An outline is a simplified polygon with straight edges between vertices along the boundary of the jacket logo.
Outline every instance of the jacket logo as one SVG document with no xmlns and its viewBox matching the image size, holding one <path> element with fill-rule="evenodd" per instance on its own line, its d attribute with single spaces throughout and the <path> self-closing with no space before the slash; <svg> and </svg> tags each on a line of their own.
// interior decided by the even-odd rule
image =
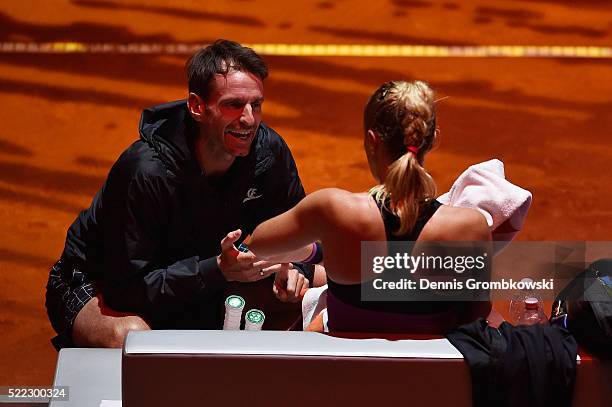
<svg viewBox="0 0 612 407">
<path fill-rule="evenodd" d="M 257 195 L 257 188 L 250 188 L 247 192 L 246 196 L 243 200 L 242 202 L 244 203 L 251 200 L 257 199 L 263 196 L 262 194 Z"/>
</svg>

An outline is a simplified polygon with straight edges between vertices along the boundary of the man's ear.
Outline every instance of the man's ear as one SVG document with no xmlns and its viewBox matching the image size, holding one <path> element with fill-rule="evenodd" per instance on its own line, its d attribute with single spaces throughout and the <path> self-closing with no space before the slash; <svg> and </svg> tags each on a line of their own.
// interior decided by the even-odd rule
<svg viewBox="0 0 612 407">
<path fill-rule="evenodd" d="M 200 96 L 190 91 L 188 98 L 187 103 L 190 114 L 195 121 L 200 122 L 203 120 L 205 112 L 205 104 Z"/>
</svg>

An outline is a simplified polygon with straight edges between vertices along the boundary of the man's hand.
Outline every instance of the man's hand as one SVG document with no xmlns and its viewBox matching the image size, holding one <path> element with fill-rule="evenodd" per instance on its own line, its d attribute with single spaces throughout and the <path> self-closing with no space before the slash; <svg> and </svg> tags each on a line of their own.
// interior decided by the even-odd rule
<svg viewBox="0 0 612 407">
<path fill-rule="evenodd" d="M 221 248 L 222 252 L 217 258 L 217 262 L 221 271 L 227 281 L 250 282 L 256 281 L 265 278 L 275 272 L 270 267 L 272 263 L 264 261 L 258 261 L 255 255 L 251 252 L 241 252 L 233 245 L 241 237 L 241 230 L 237 230 L 227 234 L 227 235 L 221 242 Z"/>
<path fill-rule="evenodd" d="M 289 263 L 279 264 L 276 270 L 275 281 L 273 287 L 273 292 L 278 299 L 283 302 L 300 302 L 309 286 L 309 281 L 290 264 Z"/>
</svg>

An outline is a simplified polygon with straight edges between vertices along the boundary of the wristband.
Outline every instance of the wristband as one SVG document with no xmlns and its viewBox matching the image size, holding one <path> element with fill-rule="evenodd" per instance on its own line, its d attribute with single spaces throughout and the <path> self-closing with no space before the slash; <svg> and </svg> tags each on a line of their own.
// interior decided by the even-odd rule
<svg viewBox="0 0 612 407">
<path fill-rule="evenodd" d="M 311 285 L 313 284 L 314 274 L 314 266 L 315 265 L 302 263 L 298 263 L 292 263 L 295 269 L 307 279 Z"/>
<path fill-rule="evenodd" d="M 310 255 L 305 259 L 301 261 L 301 263 L 310 264 L 317 264 L 323 261 L 323 248 L 320 242 L 313 242 L 312 245 L 312 250 Z"/>
<path fill-rule="evenodd" d="M 249 251 L 249 249 L 248 245 L 251 241 L 252 240 L 251 235 L 249 235 L 242 241 L 237 248 L 240 251 L 245 253 Z"/>
</svg>

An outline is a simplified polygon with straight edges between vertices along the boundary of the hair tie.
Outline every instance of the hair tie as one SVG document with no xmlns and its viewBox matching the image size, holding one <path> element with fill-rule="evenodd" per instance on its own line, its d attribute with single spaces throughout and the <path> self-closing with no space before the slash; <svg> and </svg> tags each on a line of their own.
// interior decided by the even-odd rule
<svg viewBox="0 0 612 407">
<path fill-rule="evenodd" d="M 411 145 L 406 147 L 407 152 L 411 152 L 416 156 L 418 154 L 419 148 Z"/>
</svg>

